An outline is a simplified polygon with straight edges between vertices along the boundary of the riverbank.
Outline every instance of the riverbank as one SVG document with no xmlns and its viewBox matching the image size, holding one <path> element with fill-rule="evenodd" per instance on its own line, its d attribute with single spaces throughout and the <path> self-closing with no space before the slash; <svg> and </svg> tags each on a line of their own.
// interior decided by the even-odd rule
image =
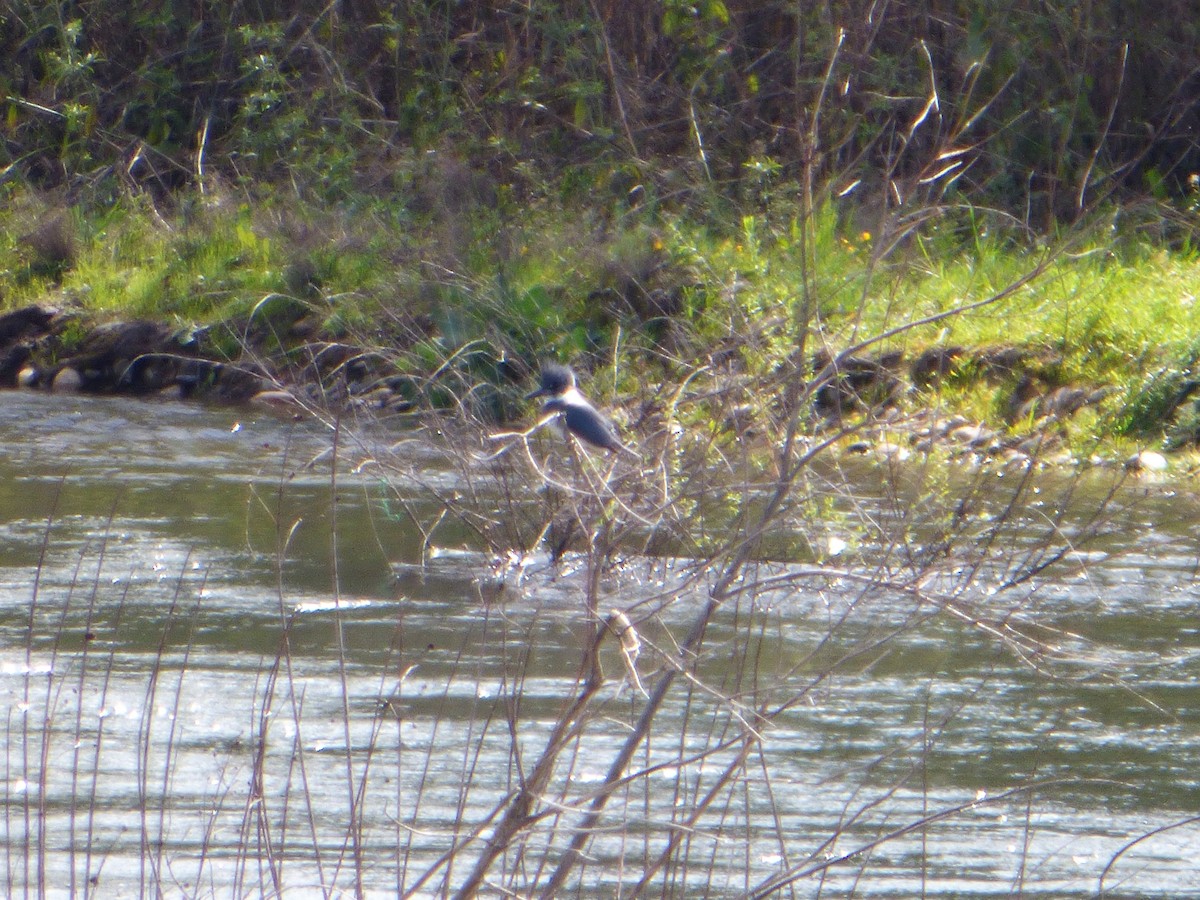
<svg viewBox="0 0 1200 900">
<path fill-rule="evenodd" d="M 34 389 L 155 395 L 239 403 L 254 400 L 380 416 L 464 411 L 488 423 L 508 425 L 528 417 L 527 393 L 542 358 L 569 362 L 635 441 L 648 439 L 663 420 L 726 440 L 771 442 L 792 414 L 815 436 L 841 435 L 836 445 L 886 455 L 942 447 L 992 458 L 1122 459 L 1139 450 L 1189 448 L 1200 433 L 1195 403 L 1200 265 L 1193 254 L 1082 226 L 1053 245 L 1004 233 L 938 227 L 897 235 L 895 217 L 882 219 L 880 235 L 856 228 L 853 208 L 831 204 L 805 220 L 779 210 L 744 216 L 730 229 L 677 211 L 573 207 L 544 197 L 508 205 L 482 190 L 464 198 L 454 192 L 466 175 L 433 167 L 421 193 L 440 196 L 423 214 L 395 200 L 319 208 L 276 194 L 257 202 L 213 192 L 161 210 L 137 196 L 102 205 L 51 206 L 46 197 L 26 190 L 5 215 L 19 238 L 4 249 L 0 274 L 7 311 L 0 320 L 0 386 Z"/>
<path fill-rule="evenodd" d="M 943 210 L 919 229 L 907 227 L 903 208 L 876 217 L 876 231 L 863 229 L 864 207 L 832 199 L 803 217 L 792 204 L 769 203 L 758 213 L 720 216 L 596 196 L 586 206 L 547 195 L 507 199 L 482 173 L 446 162 L 429 164 L 406 193 L 386 199 L 352 195 L 335 204 L 311 203 L 264 186 L 262 196 L 211 187 L 155 205 L 144 193 L 56 202 L 47 194 L 9 186 L 13 201 L 0 217 L 14 239 L 0 248 L 0 386 L 246 402 L 258 396 L 274 403 L 381 416 L 453 412 L 505 427 L 528 418 L 527 393 L 543 358 L 570 363 L 634 441 L 651 441 L 662 420 L 724 440 L 770 444 L 798 414 L 801 429 L 853 450 L 922 452 L 935 445 L 992 458 L 1124 459 L 1141 450 L 1176 450 L 1197 443 L 1200 335 L 1200 261 L 1186 247 L 1172 249 L 1140 229 L 1085 222 L 1049 243 L 976 213 L 968 221 Z"/>
<path fill-rule="evenodd" d="M 762 387 L 773 389 L 790 380 L 803 384 L 808 423 L 815 437 L 840 436 L 833 448 L 899 463 L 917 454 L 937 453 L 1005 466 L 1111 464 L 1124 460 L 1130 471 L 1159 470 L 1167 465 L 1161 454 L 1138 452 L 1075 427 L 1079 419 L 1102 422 L 1113 388 L 1056 383 L 1063 360 L 1048 349 L 1000 345 L 972 350 L 959 346 L 928 348 L 910 359 L 901 351 L 866 355 L 818 353 L 805 371 L 788 372 L 757 386 L 735 371 L 716 374 L 701 367 L 691 373 L 693 393 L 726 410 L 713 427 L 740 442 L 769 442 L 761 407 L 732 401 Z M 299 320 L 273 324 L 274 353 L 268 350 L 261 331 L 244 328 L 240 354 L 227 358 L 207 327 L 175 330 L 164 323 L 146 319 L 90 323 L 84 314 L 35 305 L 0 314 L 0 384 L 1 388 L 271 406 L 295 413 L 359 414 L 377 420 L 433 412 L 439 406 L 436 373 L 398 375 L 390 358 L 377 347 L 312 339 L 312 325 Z M 475 411 L 502 425 L 530 414 L 519 402 L 533 369 L 510 365 L 506 384 L 475 385 L 491 398 Z M 643 386 L 640 398 L 611 398 L 617 414 L 627 428 L 654 405 Z M 962 412 L 989 390 L 1005 398 L 1002 417 L 968 419 Z M 1077 454 L 1078 443 L 1089 439 L 1094 445 L 1086 458 Z M 679 397 L 679 384 L 668 388 Z"/>
</svg>

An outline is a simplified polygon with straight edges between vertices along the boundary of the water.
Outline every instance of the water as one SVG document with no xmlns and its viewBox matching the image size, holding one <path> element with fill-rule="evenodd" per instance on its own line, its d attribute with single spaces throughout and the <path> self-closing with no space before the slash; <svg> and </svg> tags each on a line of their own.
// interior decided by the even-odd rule
<svg viewBox="0 0 1200 900">
<path fill-rule="evenodd" d="M 478 465 L 461 471 L 419 439 L 401 443 L 387 466 L 359 463 L 400 435 L 369 434 L 365 447 L 342 436 L 335 485 L 329 428 L 249 410 L 6 393 L 0 401 L 0 703 L 4 704 L 2 892 L 9 896 L 440 895 L 462 886 L 521 785 L 529 786 L 557 721 L 579 693 L 588 567 L 583 556 L 504 558 L 487 541 L 523 510 Z M 674 677 L 648 739 L 640 744 L 560 895 L 791 896 L 1194 896 L 1200 893 L 1200 697 L 1200 635 L 1194 601 L 1196 499 L 1181 487 L 1143 482 L 1123 486 L 1099 535 L 1018 589 L 985 589 L 1032 566 L 1065 535 L 1080 542 L 1113 475 L 1089 475 L 1063 507 L 1065 478 L 1042 475 L 974 583 L 962 573 L 981 557 L 972 541 L 937 574 L 937 530 L 929 520 L 905 521 L 918 478 L 862 465 L 821 483 L 855 485 L 821 514 L 846 551 L 846 573 L 820 572 L 787 548 L 813 542 L 811 520 L 796 511 L 764 545 L 773 561 L 752 567 L 710 625 L 696 667 Z M 567 732 L 531 806 L 540 814 L 490 867 L 483 893 L 535 893 L 546 884 L 648 700 L 630 682 L 614 639 L 600 645 L 606 679 Z M 652 692 L 714 585 L 715 570 L 683 555 L 628 556 L 598 583 L 603 606 L 629 608 L 643 640 L 639 677 Z M 873 588 L 882 565 L 896 584 L 918 571 L 940 603 L 906 590 Z M 873 529 L 854 533 L 832 508 L 864 510 Z M 983 532 L 1000 499 L 973 508 L 967 534 Z M 885 551 L 882 536 L 908 534 Z"/>
</svg>

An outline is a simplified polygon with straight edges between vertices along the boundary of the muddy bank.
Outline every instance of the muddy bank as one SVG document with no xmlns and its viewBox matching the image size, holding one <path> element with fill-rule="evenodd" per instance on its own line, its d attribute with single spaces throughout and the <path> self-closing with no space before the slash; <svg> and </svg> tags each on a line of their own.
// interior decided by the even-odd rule
<svg viewBox="0 0 1200 900">
<path fill-rule="evenodd" d="M 257 402 L 287 407 L 357 408 L 381 415 L 437 405 L 437 372 L 424 379 L 397 375 L 384 353 L 347 343 L 317 340 L 293 322 L 288 333 L 201 329 L 176 330 L 160 322 L 141 320 L 88 325 L 77 316 L 38 305 L 0 315 L 0 387 L 102 394 L 122 394 L 227 403 Z M 1001 347 L 974 349 L 953 346 L 931 348 L 908 359 L 898 351 L 872 356 L 821 353 L 807 359 L 793 359 L 781 379 L 808 389 L 784 393 L 803 397 L 819 430 L 853 425 L 858 438 L 847 449 L 890 456 L 945 446 L 953 451 L 1014 458 L 1038 456 L 1059 444 L 1065 421 L 1084 408 L 1105 402 L 1104 387 L 1062 383 L 1058 358 L 1041 348 Z M 983 423 L 930 412 L 921 398 L 933 398 L 946 379 L 978 384 L 1000 398 L 993 421 Z M 747 406 L 744 416 L 731 416 L 722 427 L 750 440 L 767 430 L 753 421 L 754 410 Z M 500 422 L 525 413 L 524 407 L 508 409 L 500 384 L 483 393 L 495 401 L 487 416 Z M 508 363 L 496 367 L 495 380 L 520 384 L 533 371 L 517 371 Z"/>
<path fill-rule="evenodd" d="M 162 394 L 179 398 L 207 396 L 231 402 L 245 401 L 270 385 L 270 373 L 206 355 L 201 334 L 177 332 L 162 323 L 140 320 L 85 327 L 79 319 L 51 308 L 31 306 L 0 315 L 0 386 L 8 388 L 42 389 L 59 392 L 120 393 L 143 395 Z"/>
<path fill-rule="evenodd" d="M 0 315 L 0 387 L 69 393 L 118 394 L 225 403 L 314 404 L 329 406 L 349 398 L 352 385 L 362 391 L 366 368 L 353 362 L 360 351 L 348 345 L 324 343 L 270 353 L 262 340 L 240 343 L 228 328 L 218 335 L 211 329 L 175 329 L 158 321 L 138 320 L 88 325 L 76 316 L 47 307 L 31 306 Z M 236 356 L 222 350 L 222 344 L 240 348 Z M 331 395 L 326 386 L 336 381 L 342 390 Z"/>
</svg>

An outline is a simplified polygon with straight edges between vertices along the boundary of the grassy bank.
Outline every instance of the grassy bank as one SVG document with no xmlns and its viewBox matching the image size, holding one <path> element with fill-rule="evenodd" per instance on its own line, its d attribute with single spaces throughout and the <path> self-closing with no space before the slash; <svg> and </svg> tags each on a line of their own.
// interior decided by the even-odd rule
<svg viewBox="0 0 1200 900">
<path fill-rule="evenodd" d="M 470 170 L 440 162 L 388 197 L 350 196 L 338 204 L 310 203 L 279 190 L 260 196 L 218 185 L 156 204 L 137 194 L 70 204 L 9 184 L 0 227 L 0 292 L 8 309 L 34 303 L 53 305 L 76 316 L 62 336 L 62 353 L 89 323 L 136 318 L 164 321 L 184 332 L 205 329 L 222 355 L 238 359 L 251 335 L 281 369 L 314 344 L 343 341 L 370 350 L 374 377 L 411 376 L 421 382 L 452 359 L 464 379 L 498 385 L 528 377 L 542 357 L 580 364 L 606 395 L 646 399 L 648 383 L 678 384 L 704 366 L 717 385 L 740 384 L 739 398 L 766 408 L 788 384 L 821 376 L 819 361 L 843 353 L 906 370 L 925 353 L 944 353 L 937 376 L 850 403 L 840 413 L 879 418 L 929 407 L 1022 432 L 1040 417 L 1028 401 L 1070 385 L 1092 392 L 1094 403 L 1055 418 L 1054 431 L 1073 445 L 1121 442 L 1184 445 L 1194 438 L 1196 416 L 1187 401 L 1198 355 L 1200 263 L 1189 247 L 1171 247 L 1130 220 L 1079 226 L 1056 240 L 1032 237 L 985 213 L 931 209 L 916 228 L 897 212 L 868 223 L 861 206 L 830 200 L 805 219 L 785 191 L 753 215 L 728 207 L 687 211 L 649 203 L 631 207 L 627 195 L 514 198 Z M 1013 347 L 1023 352 L 1023 365 L 996 370 L 986 356 Z M 695 407 L 696 421 L 713 421 L 712 408 Z"/>
</svg>

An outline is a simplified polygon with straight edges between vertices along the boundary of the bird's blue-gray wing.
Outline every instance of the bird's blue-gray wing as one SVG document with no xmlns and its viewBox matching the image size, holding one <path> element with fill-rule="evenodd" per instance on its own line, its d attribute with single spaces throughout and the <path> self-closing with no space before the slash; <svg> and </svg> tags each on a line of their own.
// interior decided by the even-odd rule
<svg viewBox="0 0 1200 900">
<path fill-rule="evenodd" d="M 592 407 L 569 405 L 564 412 L 564 419 L 567 429 L 585 441 L 603 449 L 614 450 L 620 449 L 621 445 L 613 426 L 604 416 Z"/>
</svg>

